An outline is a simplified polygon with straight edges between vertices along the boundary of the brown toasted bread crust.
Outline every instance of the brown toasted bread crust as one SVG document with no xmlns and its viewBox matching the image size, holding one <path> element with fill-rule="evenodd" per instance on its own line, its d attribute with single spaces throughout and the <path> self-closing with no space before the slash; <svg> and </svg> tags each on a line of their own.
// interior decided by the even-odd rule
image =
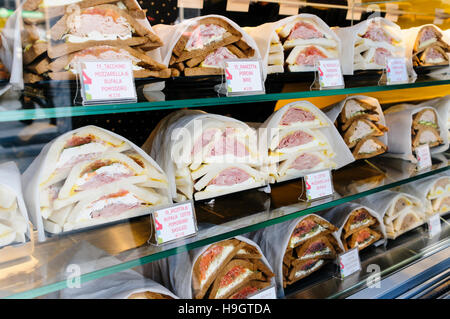
<svg viewBox="0 0 450 319">
<path fill-rule="evenodd" d="M 386 152 L 387 150 L 387 146 L 375 137 L 367 137 L 362 139 L 361 139 L 355 147 L 352 153 L 355 159 L 364 159 L 373 157 Z M 360 149 L 368 139 L 373 141 L 380 146 L 380 148 L 373 152 L 369 153 L 360 153 L 359 151 Z"/>
</svg>

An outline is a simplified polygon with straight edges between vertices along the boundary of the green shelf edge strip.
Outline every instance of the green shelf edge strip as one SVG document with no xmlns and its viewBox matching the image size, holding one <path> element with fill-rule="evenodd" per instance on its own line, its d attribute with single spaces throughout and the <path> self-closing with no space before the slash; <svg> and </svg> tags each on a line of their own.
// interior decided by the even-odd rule
<svg viewBox="0 0 450 319">
<path fill-rule="evenodd" d="M 0 112 L 0 122 L 67 117 L 116 113 L 120 113 L 183 108 L 187 107 L 192 108 L 205 106 L 224 105 L 262 102 L 291 99 L 338 95 L 360 93 L 365 93 L 413 88 L 434 86 L 450 84 L 450 80 L 439 80 L 437 81 L 430 81 L 407 84 L 402 84 L 386 86 L 375 86 L 325 90 L 307 91 L 283 93 L 272 93 L 256 95 L 226 97 L 202 98 L 179 100 L 148 102 L 143 102 L 127 104 L 102 105 L 90 106 L 75 106 L 48 108 L 17 110 Z"/>
<path fill-rule="evenodd" d="M 80 282 L 81 284 L 88 281 L 101 278 L 118 272 L 142 265 L 180 253 L 204 246 L 209 244 L 254 231 L 276 224 L 280 223 L 320 211 L 373 194 L 379 192 L 389 189 L 420 179 L 440 173 L 450 169 L 450 165 L 430 171 L 399 181 L 356 194 L 345 197 L 289 214 L 268 220 L 221 234 L 190 243 L 182 246 L 173 248 L 157 253 L 109 267 L 81 275 Z M 67 280 L 58 282 L 5 297 L 4 299 L 28 299 L 37 297 L 67 288 Z"/>
</svg>

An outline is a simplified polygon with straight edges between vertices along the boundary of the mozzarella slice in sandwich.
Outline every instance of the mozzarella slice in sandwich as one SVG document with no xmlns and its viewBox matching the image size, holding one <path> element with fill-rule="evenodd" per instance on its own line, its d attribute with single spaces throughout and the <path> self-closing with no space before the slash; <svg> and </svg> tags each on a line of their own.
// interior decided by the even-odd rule
<svg viewBox="0 0 450 319">
<path fill-rule="evenodd" d="M 166 199 L 150 189 L 145 189 L 131 185 L 124 185 L 110 184 L 103 187 L 101 192 L 94 192 L 89 196 L 78 202 L 69 215 L 63 229 L 65 231 L 86 227 L 103 223 L 139 216 L 147 213 L 150 207 L 155 205 L 166 204 Z"/>
<path fill-rule="evenodd" d="M 369 158 L 383 153 L 387 151 L 387 146 L 375 137 L 367 137 L 359 141 L 352 153 L 353 153 L 354 158 L 357 159 Z"/>
<path fill-rule="evenodd" d="M 220 270 L 235 256 L 241 245 L 237 239 L 230 239 L 213 244 L 208 247 L 196 260 L 193 267 L 192 284 L 195 299 L 199 299 L 203 298 L 209 288 L 216 278 Z"/>
<path fill-rule="evenodd" d="M 277 175 L 276 180 L 279 182 L 294 178 L 297 178 L 305 175 L 311 172 L 317 171 L 325 169 L 330 169 L 336 167 L 336 164 L 327 156 L 326 151 L 304 151 L 304 152 L 292 154 L 290 158 L 280 163 L 277 171 Z"/>
<path fill-rule="evenodd" d="M 282 129 L 289 128 L 317 128 L 322 127 L 329 126 L 328 121 L 325 116 L 322 112 L 315 108 L 310 108 L 300 105 L 296 105 L 294 104 L 289 107 L 281 109 L 277 112 L 284 112 L 279 123 L 278 122 L 278 127 Z"/>
<path fill-rule="evenodd" d="M 283 45 L 285 49 L 289 49 L 298 46 L 314 44 L 316 45 L 320 45 L 323 47 L 337 47 L 337 43 L 335 39 L 331 36 L 330 31 L 324 29 L 311 19 L 298 18 L 284 25 L 279 32 L 279 36 L 286 39 Z"/>
<path fill-rule="evenodd" d="M 132 148 L 129 144 L 93 126 L 87 126 L 74 133 L 68 133 L 56 139 L 51 146 L 46 158 L 40 178 L 40 187 L 43 189 L 50 185 L 54 184 L 65 179 L 68 175 L 73 166 L 83 161 L 92 159 L 108 151 L 113 150 L 117 152 L 122 152 Z"/>
<path fill-rule="evenodd" d="M 276 53 L 271 53 L 269 54 L 268 63 L 270 65 L 283 65 L 284 63 L 284 53 L 282 52 L 278 52 Z"/>
<path fill-rule="evenodd" d="M 206 56 L 206 57 L 202 63 L 201 61 L 200 67 L 217 68 L 224 68 L 224 60 L 229 59 L 237 59 L 238 57 L 225 47 L 220 47 L 213 52 Z"/>
<path fill-rule="evenodd" d="M 205 164 L 197 170 L 192 172 L 192 176 L 195 181 L 194 188 L 197 191 L 194 195 L 195 199 L 199 200 L 232 193 L 248 189 L 259 187 L 265 185 L 265 180 L 263 174 L 247 165 L 243 164 Z"/>
<path fill-rule="evenodd" d="M 317 59 L 324 58 L 337 58 L 338 54 L 337 50 L 333 49 L 326 49 L 318 45 L 309 45 L 305 46 L 297 46 L 293 48 L 286 60 L 288 67 L 291 72 L 315 71 L 315 63 Z"/>
<path fill-rule="evenodd" d="M 441 177 L 439 178 L 435 181 L 427 195 L 427 199 L 435 199 L 443 195 L 449 194 L 450 192 L 450 177 L 444 176 L 446 177 Z"/>
<path fill-rule="evenodd" d="M 130 158 L 122 153 L 114 152 L 108 152 L 92 160 L 82 162 L 74 166 L 71 171 L 64 184 L 59 192 L 58 197 L 54 202 L 54 208 L 57 210 L 65 206 L 76 202 L 84 198 L 90 193 L 94 192 L 108 184 L 113 183 L 119 183 L 136 184 L 145 182 L 148 178 L 143 168 Z"/>
<path fill-rule="evenodd" d="M 284 52 L 283 45 L 282 47 L 281 43 L 273 43 L 270 45 L 269 54 L 278 53 L 282 53 Z M 283 61 L 284 63 L 284 58 Z"/>
<path fill-rule="evenodd" d="M 412 142 L 412 146 L 413 150 L 417 147 L 421 145 L 427 144 L 431 147 L 434 147 L 439 145 L 443 143 L 443 141 L 439 134 L 439 132 L 437 129 L 430 127 L 425 127 L 418 130 L 416 135 L 413 137 Z"/>
</svg>

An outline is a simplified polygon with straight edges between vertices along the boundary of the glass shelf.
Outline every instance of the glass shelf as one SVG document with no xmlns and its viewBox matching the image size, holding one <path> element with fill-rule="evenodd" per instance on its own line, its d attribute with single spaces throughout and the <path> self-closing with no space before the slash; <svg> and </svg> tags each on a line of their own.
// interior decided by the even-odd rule
<svg viewBox="0 0 450 319">
<path fill-rule="evenodd" d="M 155 110 L 227 105 L 236 104 L 275 101 L 280 100 L 364 93 L 443 85 L 450 84 L 450 78 L 440 79 L 434 78 L 424 75 L 419 76 L 414 83 L 383 86 L 378 86 L 380 72 L 373 72 L 365 71 L 354 75 L 345 77 L 346 89 L 318 90 L 310 91 L 310 86 L 314 78 L 313 73 L 270 75 L 266 81 L 266 94 L 228 97 L 218 95 L 214 90 L 214 85 L 220 83 L 220 77 L 209 78 L 199 77 L 170 79 L 165 82 L 165 88 L 160 91 L 148 91 L 149 87 L 158 84 L 136 80 L 138 103 L 113 104 L 90 106 L 82 106 L 76 103 L 76 84 L 69 81 L 60 81 L 56 83 L 48 81 L 42 84 L 26 86 L 24 91 L 10 94 L 0 99 L 0 122 L 68 117 Z"/>
<path fill-rule="evenodd" d="M 197 235 L 191 238 L 162 246 L 154 246 L 147 243 L 150 233 L 150 218 L 146 216 L 115 224 L 77 233 L 55 236 L 42 243 L 36 243 L 31 257 L 6 265 L 0 265 L 0 298 L 33 298 L 63 289 L 67 286 L 66 278 L 71 274 L 66 272 L 68 266 L 74 264 L 81 268 L 81 283 L 151 262 L 235 236 L 245 234 L 275 224 L 320 211 L 388 189 L 445 171 L 449 168 L 448 163 L 449 155 L 441 154 L 433 157 L 433 166 L 426 170 L 416 172 L 414 164 L 400 160 L 381 157 L 356 162 L 332 173 L 336 192 L 332 197 L 310 202 L 304 201 L 303 184 L 300 179 L 271 186 L 271 192 L 267 193 L 260 190 L 250 190 L 217 198 L 212 202 L 199 202 L 195 205 L 199 231 Z M 83 271 L 83 269 L 96 269 L 93 271 Z"/>
</svg>

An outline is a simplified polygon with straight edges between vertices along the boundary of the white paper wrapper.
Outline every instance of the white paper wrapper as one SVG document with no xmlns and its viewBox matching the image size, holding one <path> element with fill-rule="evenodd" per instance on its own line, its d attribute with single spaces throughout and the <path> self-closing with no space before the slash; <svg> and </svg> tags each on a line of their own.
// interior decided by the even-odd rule
<svg viewBox="0 0 450 319">
<path fill-rule="evenodd" d="M 437 194 L 432 194 L 431 191 L 436 182 L 440 181 L 439 180 L 449 176 L 450 173 L 446 171 L 445 172 L 435 175 L 420 179 L 412 183 L 405 184 L 400 187 L 400 191 L 411 195 L 416 197 L 422 201 L 425 211 L 428 216 L 432 216 L 436 213 L 432 207 L 432 199 L 436 199 L 442 197 L 450 196 L 450 192 L 444 192 Z"/>
<path fill-rule="evenodd" d="M 24 87 L 22 65 L 22 45 L 21 41 L 22 15 L 22 10 L 20 6 L 8 19 L 0 34 L 2 44 L 0 48 L 0 59 L 3 63 L 10 73 L 9 85 L 6 87 L 1 89 L 0 94 L 1 95 L 8 89 L 11 87 L 18 90 L 23 90 Z"/>
<path fill-rule="evenodd" d="M 247 140 L 251 156 L 244 156 L 244 159 L 222 157 L 223 161 L 219 163 L 227 163 L 247 164 L 258 171 L 259 160 L 257 150 L 257 139 L 256 132 L 246 124 L 235 119 L 220 115 L 206 113 L 201 111 L 191 110 L 182 110 L 173 113 L 163 119 L 153 131 L 142 147 L 144 151 L 150 154 L 163 169 L 167 175 L 169 183 L 169 188 L 172 198 L 177 201 L 181 200 L 176 188 L 181 186 L 176 183 L 176 169 L 183 169 L 188 170 L 183 183 L 193 183 L 192 179 L 190 175 L 191 171 L 189 167 L 193 162 L 199 163 L 203 160 L 195 155 L 191 156 L 191 151 L 194 144 L 203 132 L 199 129 L 205 130 L 210 123 L 212 128 L 217 128 L 213 125 L 236 127 L 247 132 L 254 137 Z M 178 138 L 175 137 L 178 131 L 182 135 Z M 254 187 L 264 186 L 265 181 L 260 185 L 255 185 Z M 175 149 L 181 145 L 183 149 Z M 186 157 L 181 158 L 181 154 L 185 154 Z M 196 127 L 199 123 L 202 127 Z M 189 141 L 183 140 L 188 137 Z"/>
<path fill-rule="evenodd" d="M 197 249 L 175 255 L 159 261 L 159 265 L 162 276 L 162 282 L 164 286 L 170 288 L 178 297 L 185 299 L 193 299 L 192 278 L 193 268 L 198 257 L 210 247 L 210 245 Z M 260 247 L 253 241 L 243 236 L 236 236 L 235 239 L 245 242 L 257 248 L 262 256 L 261 261 L 273 271 L 272 267 L 264 255 Z M 270 281 L 274 286 L 275 284 L 274 276 Z"/>
<path fill-rule="evenodd" d="M 258 47 L 253 38 L 248 35 L 241 27 L 231 20 L 223 16 L 219 15 L 208 15 L 204 16 L 200 16 L 195 18 L 187 19 L 178 24 L 174 25 L 166 25 L 160 24 L 153 26 L 153 29 L 158 36 L 160 37 L 164 44 L 161 49 L 161 53 L 163 64 L 168 65 L 171 58 L 173 49 L 176 44 L 185 31 L 190 27 L 195 26 L 198 20 L 206 18 L 216 18 L 224 20 L 230 24 L 234 28 L 239 31 L 242 35 L 242 39 L 251 47 L 255 50 L 255 54 L 253 58 L 257 59 L 261 59 L 261 56 Z M 265 80 L 266 77 L 266 69 L 264 69 L 263 75 Z"/>
<path fill-rule="evenodd" d="M 391 204 L 395 202 L 399 197 L 405 196 L 410 200 L 419 204 L 419 208 L 415 211 L 420 214 L 418 215 L 423 218 L 422 225 L 425 221 L 425 210 L 420 199 L 412 195 L 394 191 L 388 190 L 381 192 L 362 198 L 357 201 L 360 204 L 372 209 L 373 212 L 377 213 L 384 226 L 386 234 L 386 238 L 390 239 L 394 239 L 403 234 L 405 232 L 393 234 L 389 234 L 386 229 L 386 225 L 384 221 L 384 217 L 388 210 Z M 412 229 L 421 226 L 418 225 Z"/>
<path fill-rule="evenodd" d="M 154 160 L 140 148 L 130 141 L 119 135 L 96 126 L 86 126 L 67 132 L 45 145 L 39 155 L 34 160 L 23 174 L 22 179 L 24 186 L 24 195 L 29 211 L 30 219 L 37 228 L 39 241 L 45 241 L 46 237 L 40 208 L 39 185 L 43 171 L 43 169 L 46 164 L 51 146 L 58 141 L 63 139 L 83 129 L 92 127 L 123 141 L 129 144 L 132 150 L 136 151 L 141 156 L 151 163 L 160 173 L 164 174 L 164 172 Z M 168 202 L 172 202 L 168 194 L 161 190 L 161 195 L 165 196 Z M 127 218 L 126 214 L 122 214 L 120 219 L 124 219 Z"/>
<path fill-rule="evenodd" d="M 400 105 L 393 106 L 393 109 L 389 108 L 385 114 L 386 124 L 389 129 L 388 140 L 388 152 L 383 154 L 384 156 L 403 159 L 415 163 L 417 162 L 415 155 L 413 154 L 412 145 L 411 129 L 413 120 L 413 115 L 427 107 L 435 109 L 430 106 L 424 106 L 425 104 L 418 106 L 410 104 L 402 104 Z M 447 125 L 440 116 L 438 112 L 437 115 L 440 135 L 443 141 L 442 145 L 430 148 L 430 154 L 436 154 L 445 151 L 449 148 L 448 134 L 446 129 Z"/>
<path fill-rule="evenodd" d="M 22 187 L 19 170 L 17 166 L 14 162 L 7 162 L 0 165 L 0 185 L 10 192 L 15 195 L 18 209 L 12 216 L 6 216 L 10 214 L 0 212 L 0 219 L 10 223 L 15 232 L 15 239 L 9 244 L 23 243 L 26 241 L 31 239 L 29 219 L 22 192 Z M 6 246 L 0 246 L 0 249 Z M 16 228 L 19 227 L 24 229 Z"/>
<path fill-rule="evenodd" d="M 276 22 L 270 23 L 266 23 L 256 27 L 244 28 L 248 33 L 255 41 L 259 49 L 264 67 L 267 73 L 267 69 L 269 57 L 269 53 L 271 42 L 271 35 L 276 32 L 277 29 L 292 21 L 298 19 L 296 18 L 310 19 L 317 23 L 322 29 L 328 31 L 328 33 L 337 43 L 337 47 L 336 49 L 339 53 L 341 49 L 341 41 L 339 38 L 324 21 L 317 16 L 312 14 L 307 14 L 305 13 L 287 17 Z"/>
<path fill-rule="evenodd" d="M 374 218 L 376 218 L 379 224 L 377 227 L 373 228 L 374 229 L 382 234 L 382 238 L 376 242 L 371 245 L 382 244 L 387 241 L 386 237 L 386 233 L 384 225 L 383 220 L 379 213 L 368 207 L 354 202 L 350 202 L 337 206 L 323 214 L 323 217 L 330 221 L 334 225 L 339 228 L 335 233 L 336 237 L 341 248 L 344 250 L 344 246 L 342 242 L 341 236 L 345 225 L 352 212 L 356 210 L 361 208 L 365 208 Z"/>
<path fill-rule="evenodd" d="M 258 244 L 269 262 L 275 274 L 277 289 L 277 295 L 280 299 L 284 297 L 283 280 L 283 258 L 289 243 L 289 240 L 297 224 L 306 217 L 313 215 L 322 219 L 328 220 L 322 216 L 314 214 L 310 214 L 289 221 L 269 226 L 254 233 L 251 238 Z M 334 232 L 333 234 L 334 238 L 339 242 Z"/>
<path fill-rule="evenodd" d="M 336 155 L 330 160 L 335 163 L 334 169 L 338 169 L 354 161 L 355 159 L 331 120 L 318 108 L 308 101 L 297 101 L 288 104 L 275 112 L 260 126 L 259 133 L 259 146 L 261 150 L 265 149 L 268 151 L 260 151 L 261 156 L 265 156 L 262 159 L 265 164 L 270 163 L 269 154 L 269 147 L 271 142 L 277 131 L 275 130 L 278 126 L 284 114 L 293 106 L 300 106 L 309 110 L 314 114 L 318 115 L 325 121 L 324 125 L 311 127 L 311 129 L 317 130 L 325 136 L 329 143 L 329 146 Z M 306 174 L 301 174 L 297 176 L 292 176 L 289 179 L 301 177 Z M 285 129 L 280 131 L 280 137 Z M 301 129 L 303 127 L 299 126 L 295 128 Z M 306 129 L 308 126 L 304 125 Z"/>
<path fill-rule="evenodd" d="M 341 54 L 340 52 L 342 69 L 344 75 L 353 75 L 355 68 L 354 69 L 355 44 L 358 37 L 358 34 L 363 32 L 367 27 L 367 25 L 373 21 L 381 23 L 388 26 L 394 33 L 401 37 L 401 32 L 400 27 L 391 21 L 380 17 L 376 17 L 376 18 L 365 20 L 353 26 L 341 28 L 333 28 L 333 30 L 338 36 L 341 40 Z M 405 49 L 404 44 L 399 44 L 397 47 L 396 56 L 405 56 Z M 411 66 L 409 72 L 412 69 Z"/>
</svg>

